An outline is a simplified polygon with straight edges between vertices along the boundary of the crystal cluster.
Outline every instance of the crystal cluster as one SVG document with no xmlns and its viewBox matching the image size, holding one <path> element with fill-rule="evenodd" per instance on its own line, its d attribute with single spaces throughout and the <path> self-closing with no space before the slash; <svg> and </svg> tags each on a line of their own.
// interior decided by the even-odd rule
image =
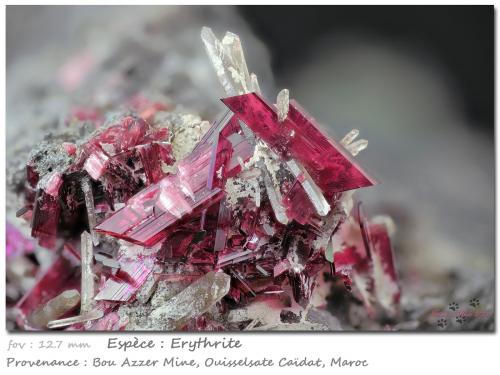
<svg viewBox="0 0 500 375">
<path fill-rule="evenodd" d="M 256 75 L 248 72 L 239 36 L 228 32 L 220 42 L 209 28 L 203 28 L 202 38 L 217 75 L 228 96 L 221 99 L 227 110 L 209 126 L 201 127 L 192 123 L 181 130 L 157 120 L 170 112 L 169 105 L 136 98 L 129 102 L 130 113 L 111 117 L 106 121 L 93 111 L 76 113 L 94 126 L 72 140 L 46 142 L 32 152 L 26 168 L 25 206 L 17 213 L 31 224 L 31 234 L 40 245 L 55 250 L 55 260 L 17 304 L 17 323 L 25 329 L 114 330 L 126 329 L 163 330 L 339 329 L 337 320 L 325 310 L 325 301 L 315 302 L 314 293 L 322 288 L 325 274 L 340 282 L 363 303 L 368 314 L 397 315 L 400 292 L 389 235 L 391 223 L 385 218 L 365 219 L 360 204 L 353 201 L 353 190 L 374 185 L 375 181 L 352 158 L 368 145 L 366 140 L 354 141 L 359 133 L 355 130 L 338 142 L 329 137 L 315 120 L 282 90 L 273 105 L 262 96 Z M 9 243 L 8 252 L 17 252 L 15 243 Z M 189 142 L 182 132 L 195 134 Z"/>
</svg>

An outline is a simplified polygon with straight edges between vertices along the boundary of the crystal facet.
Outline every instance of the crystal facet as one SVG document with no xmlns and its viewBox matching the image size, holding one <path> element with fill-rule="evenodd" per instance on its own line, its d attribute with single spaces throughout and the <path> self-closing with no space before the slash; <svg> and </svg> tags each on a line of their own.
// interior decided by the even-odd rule
<svg viewBox="0 0 500 375">
<path fill-rule="evenodd" d="M 84 231 L 81 236 L 81 313 L 83 314 L 87 312 L 92 308 L 94 304 L 95 286 L 93 268 L 93 260 L 94 256 L 92 238 L 90 234 Z"/>
<path fill-rule="evenodd" d="M 289 106 L 289 90 L 287 89 L 283 89 L 278 93 L 277 98 L 277 102 L 276 106 L 278 111 L 278 120 L 279 122 L 283 122 L 286 118 L 288 116 Z"/>
<path fill-rule="evenodd" d="M 324 191 L 327 198 L 331 198 L 334 193 L 373 185 L 375 181 L 360 168 L 342 148 L 324 134 L 314 120 L 299 107 L 297 103 L 291 100 L 289 108 L 288 116 L 283 122 L 279 122 L 277 113 L 272 106 L 268 104 L 256 93 L 252 93 L 221 99 L 224 103 L 248 126 L 278 154 L 285 160 L 293 158 L 299 161 L 305 168 L 319 187 Z"/>
<path fill-rule="evenodd" d="M 214 272 L 212 271 L 196 281 L 156 309 L 152 311 L 151 318 L 172 329 L 180 328 L 184 324 L 191 318 L 201 315 L 213 306 L 228 293 L 230 285 L 230 276 L 222 272 Z"/>
</svg>

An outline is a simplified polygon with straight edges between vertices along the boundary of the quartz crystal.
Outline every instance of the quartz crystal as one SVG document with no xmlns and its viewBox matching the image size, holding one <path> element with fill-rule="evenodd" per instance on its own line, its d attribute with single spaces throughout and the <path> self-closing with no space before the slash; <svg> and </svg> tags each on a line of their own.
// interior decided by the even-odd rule
<svg viewBox="0 0 500 375">
<path fill-rule="evenodd" d="M 277 102 L 276 106 L 278 111 L 278 118 L 279 122 L 282 122 L 287 118 L 289 109 L 289 90 L 285 89 L 283 89 L 278 93 L 277 98 Z"/>
<path fill-rule="evenodd" d="M 257 78 L 251 79 L 249 74 L 241 44 L 238 36 L 229 32 L 224 36 L 222 42 L 218 40 L 210 28 L 204 27 L 201 32 L 201 37 L 205 45 L 207 53 L 211 60 L 221 84 L 228 95 L 236 95 L 251 92 Z"/>
<path fill-rule="evenodd" d="M 67 290 L 50 300 L 38 309 L 32 313 L 28 319 L 32 326 L 40 328 L 46 328 L 48 323 L 59 318 L 74 309 L 80 303 L 80 294 L 77 290 L 73 289 L 71 290 Z"/>
<path fill-rule="evenodd" d="M 97 246 L 99 242 L 98 234 L 94 230 L 96 224 L 96 218 L 92 186 L 89 178 L 86 176 L 81 179 L 81 186 L 85 201 L 86 208 L 87 212 L 87 216 L 89 225 L 89 229 L 91 234 L 92 243 Z"/>
<path fill-rule="evenodd" d="M 50 321 L 47 325 L 48 328 L 52 329 L 64 327 L 93 320 L 99 319 L 104 315 L 102 311 L 98 310 L 94 310 L 84 314 L 71 317 L 57 320 Z"/>
<path fill-rule="evenodd" d="M 92 239 L 89 233 L 83 232 L 81 236 L 81 313 L 87 313 L 93 306 L 95 292 L 93 266 L 93 246 Z"/>
<path fill-rule="evenodd" d="M 58 296 L 64 299 L 56 299 L 56 303 L 63 302 L 66 295 L 60 295 L 65 291 L 74 289 L 78 290 L 80 287 L 80 262 L 78 254 L 65 247 L 60 255 L 39 278 L 35 284 L 18 302 L 16 307 L 18 312 L 17 324 L 26 329 L 40 329 L 40 327 L 34 327 L 30 322 L 29 317 L 47 303 Z"/>
<path fill-rule="evenodd" d="M 222 272 L 214 272 L 212 271 L 196 281 L 156 309 L 152 311 L 150 318 L 166 325 L 170 329 L 177 329 L 190 319 L 200 315 L 207 311 L 219 301 L 228 293 L 230 286 L 230 276 Z"/>
</svg>

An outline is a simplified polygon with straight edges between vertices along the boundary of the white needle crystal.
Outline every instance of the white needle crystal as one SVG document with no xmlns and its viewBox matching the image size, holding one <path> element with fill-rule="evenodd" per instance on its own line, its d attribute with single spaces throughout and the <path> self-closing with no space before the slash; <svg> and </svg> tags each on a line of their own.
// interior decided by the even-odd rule
<svg viewBox="0 0 500 375">
<path fill-rule="evenodd" d="M 228 96 L 240 95 L 252 92 L 256 92 L 260 93 L 260 90 L 256 75 L 249 73 L 240 39 L 236 34 L 229 32 L 226 33 L 222 41 L 219 41 L 211 29 L 207 27 L 203 27 L 201 33 L 201 37 L 206 49 L 208 55 L 213 65 L 220 82 Z"/>
<path fill-rule="evenodd" d="M 251 82 L 251 91 L 256 93 L 261 94 L 261 90 L 259 84 L 257 76 L 253 73 L 252 72 L 250 76 Z"/>
<path fill-rule="evenodd" d="M 360 152 L 365 149 L 368 145 L 368 141 L 364 139 L 361 139 L 352 143 L 346 147 L 349 152 L 354 156 L 357 156 L 359 152 Z"/>
<path fill-rule="evenodd" d="M 282 199 L 281 195 L 274 186 L 270 175 L 266 167 L 262 163 L 261 168 L 268 198 L 276 218 L 278 222 L 285 225 L 289 223 L 289 219 L 286 213 L 286 210 L 281 203 Z"/>
<path fill-rule="evenodd" d="M 278 119 L 281 123 L 282 122 L 287 118 L 289 109 L 289 90 L 287 89 L 283 89 L 278 93 L 277 98 Z"/>
<path fill-rule="evenodd" d="M 99 238 L 98 234 L 94 230 L 95 226 L 97 225 L 95 213 L 95 208 L 93 195 L 91 182 L 89 176 L 84 176 L 81 181 L 81 187 L 84 194 L 85 203 L 87 211 L 89 229 L 92 236 L 92 241 L 95 246 L 99 245 Z"/>
<path fill-rule="evenodd" d="M 81 236 L 81 313 L 83 314 L 91 310 L 94 304 L 95 286 L 93 268 L 93 248 L 92 237 L 88 232 L 84 231 Z"/>
<path fill-rule="evenodd" d="M 353 156 L 357 156 L 359 152 L 365 149 L 368 145 L 368 141 L 364 139 L 359 139 L 361 140 L 354 141 L 355 139 L 359 134 L 359 130 L 358 129 L 354 129 L 344 136 L 344 137 L 340 142 L 342 146 L 344 146 Z"/>
<path fill-rule="evenodd" d="M 104 314 L 102 310 L 94 310 L 87 313 L 67 318 L 63 319 L 55 320 L 51 321 L 47 324 L 47 328 L 51 329 L 58 328 L 75 324 L 82 323 L 93 320 L 100 319 Z"/>
<path fill-rule="evenodd" d="M 354 141 L 354 139 L 359 135 L 359 131 L 358 129 L 354 129 L 352 130 L 344 136 L 340 142 L 342 146 L 347 147 L 350 143 Z"/>
<path fill-rule="evenodd" d="M 318 215 L 323 216 L 327 215 L 330 210 L 330 206 L 328 203 L 321 190 L 316 184 L 305 168 L 304 168 L 297 162 L 293 159 L 286 162 L 287 167 L 294 176 L 301 184 L 313 205 Z"/>
</svg>

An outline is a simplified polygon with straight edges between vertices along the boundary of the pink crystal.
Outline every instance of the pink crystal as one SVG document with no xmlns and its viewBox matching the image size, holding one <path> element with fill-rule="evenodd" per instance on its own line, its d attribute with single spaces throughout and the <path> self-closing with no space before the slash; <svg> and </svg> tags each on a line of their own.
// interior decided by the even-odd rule
<svg viewBox="0 0 500 375">
<path fill-rule="evenodd" d="M 223 196 L 223 183 L 227 177 L 235 175 L 241 167 L 234 159 L 238 157 L 246 160 L 250 158 L 253 149 L 239 133 L 241 129 L 232 117 L 229 129 L 219 135 L 212 138 L 213 144 L 208 138 L 183 160 L 179 162 L 177 174 L 167 176 L 130 199 L 125 207 L 97 226 L 96 230 L 128 241 L 146 246 L 151 246 L 166 237 L 168 228 L 187 216 L 198 214 L 204 209 L 219 201 Z"/>
<path fill-rule="evenodd" d="M 160 102 L 153 101 L 142 95 L 138 94 L 128 100 L 128 104 L 133 110 L 137 112 L 140 117 L 149 122 L 149 121 L 153 120 L 154 116 L 157 112 L 166 110 L 170 107 L 164 103 Z"/>
<path fill-rule="evenodd" d="M 75 155 L 77 150 L 77 146 L 73 143 L 69 142 L 64 142 L 62 145 L 67 154 L 71 156 Z"/>
<path fill-rule="evenodd" d="M 32 241 L 24 236 L 17 228 L 8 222 L 6 222 L 6 253 L 7 257 L 15 257 L 24 254 L 28 254 L 34 251 L 34 245 Z"/>
<path fill-rule="evenodd" d="M 49 248 L 54 248 L 56 239 L 57 230 L 59 222 L 60 212 L 60 208 L 58 198 L 48 194 L 40 190 L 35 200 L 31 225 L 32 229 L 31 236 L 37 238 L 40 245 Z"/>
<path fill-rule="evenodd" d="M 291 219 L 295 220 L 299 223 L 304 225 L 307 224 L 316 213 L 314 207 L 298 180 L 296 180 L 291 187 L 288 192 L 283 198 L 283 203 L 286 209 L 287 216 Z"/>
<path fill-rule="evenodd" d="M 70 118 L 70 120 L 74 119 L 80 121 L 88 121 L 99 124 L 103 121 L 103 117 L 99 110 L 95 109 L 96 108 L 80 107 L 75 107 L 71 109 Z"/>
<path fill-rule="evenodd" d="M 96 227 L 97 231 L 121 238 L 131 242 L 146 246 L 152 246 L 167 235 L 166 230 L 183 217 L 214 203 L 222 198 L 222 192 L 220 188 L 209 189 L 206 184 L 209 177 L 209 162 L 210 156 L 213 151 L 211 147 L 205 147 L 197 153 L 191 156 L 179 165 L 179 171 L 177 175 L 170 175 L 157 182 L 130 199 L 125 207 L 107 219 Z"/>
<path fill-rule="evenodd" d="M 113 301 L 129 301 L 135 293 L 144 283 L 149 275 L 152 271 L 152 267 L 144 262 L 122 260 L 121 267 L 117 274 L 106 281 L 104 286 L 94 298 L 98 301 L 102 300 Z"/>
<path fill-rule="evenodd" d="M 89 158 L 85 161 L 84 168 L 88 173 L 94 180 L 98 180 L 106 171 L 109 162 L 109 158 L 104 152 L 100 151 L 95 151 L 97 152 L 92 153 Z"/>
<path fill-rule="evenodd" d="M 74 289 L 79 290 L 80 286 L 79 258 L 65 247 L 63 252 L 37 281 L 33 288 L 17 303 L 16 307 L 20 313 L 18 317 L 18 324 L 25 329 L 30 329 L 27 319 L 37 308 L 66 290 Z"/>
<path fill-rule="evenodd" d="M 302 163 L 316 183 L 323 191 L 326 196 L 331 198 L 334 193 L 375 185 L 375 181 L 355 163 L 345 150 L 334 141 L 326 136 L 312 117 L 303 111 L 295 101 L 291 100 L 288 116 L 283 122 L 279 122 L 277 111 L 255 92 L 222 99 L 223 103 L 229 107 L 235 114 L 276 152 L 285 160 L 294 158 Z"/>
<path fill-rule="evenodd" d="M 383 285 L 375 283 L 375 287 L 378 293 L 389 293 L 393 307 L 399 303 L 400 293 L 399 280 L 394 261 L 394 257 L 390 239 L 387 228 L 384 224 L 371 224 L 368 229 L 371 248 L 371 252 L 372 258 L 380 264 L 383 272 L 386 276 Z"/>
<path fill-rule="evenodd" d="M 63 178 L 61 173 L 53 173 L 48 180 L 45 189 L 44 189 L 46 193 L 54 197 L 56 197 L 59 195 L 59 191 L 63 183 Z"/>
<path fill-rule="evenodd" d="M 164 175 L 162 168 L 162 162 L 168 165 L 173 164 L 172 149 L 169 144 L 151 143 L 150 144 L 140 145 L 136 148 L 140 156 L 146 177 L 149 183 L 157 183 Z"/>
</svg>

